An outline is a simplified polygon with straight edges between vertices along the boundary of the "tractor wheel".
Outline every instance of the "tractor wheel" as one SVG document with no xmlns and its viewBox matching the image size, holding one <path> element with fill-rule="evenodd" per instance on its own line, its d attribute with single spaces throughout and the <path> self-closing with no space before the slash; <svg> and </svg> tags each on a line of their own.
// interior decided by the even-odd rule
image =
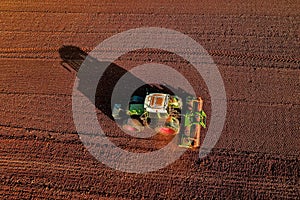
<svg viewBox="0 0 300 200">
<path fill-rule="evenodd" d="M 125 120 L 123 125 L 122 128 L 127 131 L 132 132 L 139 132 L 143 131 L 144 127 L 143 126 L 139 121 L 140 120 L 134 119 L 128 118 L 130 119 Z"/>
<path fill-rule="evenodd" d="M 169 118 L 168 118 L 165 123 L 164 126 L 158 127 L 156 128 L 156 132 L 157 132 L 164 135 L 174 135 L 179 133 L 179 128 L 180 130 L 179 126 L 180 128 L 179 120 L 173 117 Z"/>
<path fill-rule="evenodd" d="M 168 127 L 159 127 L 158 129 L 157 127 L 157 132 L 160 133 L 164 135 L 175 135 L 176 134 L 176 130 L 172 128 Z"/>
</svg>

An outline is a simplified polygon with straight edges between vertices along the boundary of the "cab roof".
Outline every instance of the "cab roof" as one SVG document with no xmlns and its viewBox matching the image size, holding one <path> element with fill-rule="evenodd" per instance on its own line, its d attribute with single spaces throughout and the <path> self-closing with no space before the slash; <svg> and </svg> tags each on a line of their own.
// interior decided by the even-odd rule
<svg viewBox="0 0 300 200">
<path fill-rule="evenodd" d="M 167 113 L 167 110 L 169 98 L 169 94 L 157 93 L 154 93 L 147 95 L 145 99 L 144 107 L 146 110 L 146 111 L 154 113 Z"/>
</svg>

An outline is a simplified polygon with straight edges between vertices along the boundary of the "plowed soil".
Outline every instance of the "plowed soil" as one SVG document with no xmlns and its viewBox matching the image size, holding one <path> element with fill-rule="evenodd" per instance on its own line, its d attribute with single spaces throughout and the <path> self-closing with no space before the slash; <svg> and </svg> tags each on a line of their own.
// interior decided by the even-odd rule
<svg viewBox="0 0 300 200">
<path fill-rule="evenodd" d="M 0 199 L 255 199 L 299 199 L 300 193 L 300 59 L 300 5 L 298 1 L 236 1 L 169 1 L 161 2 L 157 0 L 144 2 L 108 1 L 85 0 L 81 1 L 50 1 L 46 2 L 20 1 L 0 1 L 0 61 L 1 65 L 0 82 Z M 161 27 L 177 30 L 191 37 L 206 49 L 218 67 L 224 81 L 227 98 L 227 116 L 222 134 L 215 148 L 205 159 L 199 160 L 198 151 L 188 150 L 174 163 L 160 170 L 143 174 L 134 174 L 117 171 L 106 166 L 94 158 L 83 145 L 76 131 L 72 116 L 72 90 L 77 71 L 71 68 L 78 68 L 84 59 L 72 57 L 70 63 L 65 62 L 61 50 L 64 46 L 74 46 L 67 53 L 76 54 L 76 49 L 80 49 L 85 56 L 102 41 L 120 32 L 139 27 Z M 106 93 L 120 76 L 133 67 L 144 63 L 155 62 L 171 66 L 179 71 L 188 79 L 198 95 L 202 96 L 205 101 L 204 108 L 210 117 L 210 96 L 200 75 L 194 72 L 191 65 L 186 61 L 171 53 L 150 49 L 130 52 L 118 59 L 110 80 L 101 88 L 100 99 L 107 99 Z M 118 129 L 113 128 L 105 110 L 98 109 L 99 122 L 104 125 L 109 132 L 108 137 L 122 148 L 137 151 L 151 150 L 165 145 L 163 139 L 154 138 L 152 142 L 134 142 L 118 133 Z"/>
</svg>

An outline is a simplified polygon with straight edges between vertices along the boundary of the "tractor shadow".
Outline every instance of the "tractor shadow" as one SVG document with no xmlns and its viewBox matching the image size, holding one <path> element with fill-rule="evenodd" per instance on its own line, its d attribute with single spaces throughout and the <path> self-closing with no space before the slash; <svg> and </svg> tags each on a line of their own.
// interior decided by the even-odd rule
<svg viewBox="0 0 300 200">
<path fill-rule="evenodd" d="M 172 88 L 171 86 L 165 85 L 149 84 L 142 81 L 142 80 L 130 73 L 125 69 L 114 63 L 102 62 L 98 61 L 97 59 L 90 56 L 84 51 L 78 47 L 74 46 L 64 46 L 59 49 L 59 53 L 62 60 L 60 64 L 68 71 L 77 73 L 82 65 L 88 65 L 94 68 L 106 68 L 99 80 L 94 100 L 87 94 L 90 94 L 89 81 L 86 77 L 93 77 L 95 74 L 87 72 L 85 77 L 85 79 L 80 79 L 83 77 L 79 77 L 79 83 L 78 87 L 79 91 L 87 97 L 88 97 L 91 102 L 95 102 L 95 107 L 98 109 L 108 117 L 113 120 L 112 113 L 111 104 L 115 102 L 111 102 L 111 98 L 115 87 L 120 78 L 127 73 L 127 75 L 130 79 L 132 83 L 136 83 L 143 86 L 137 89 L 132 95 L 137 95 L 141 96 L 145 95 L 146 91 L 150 93 L 155 93 L 153 92 L 161 93 L 176 94 L 184 98 L 191 95 L 180 88 Z M 128 95 L 120 93 L 117 97 L 121 99 Z"/>
</svg>

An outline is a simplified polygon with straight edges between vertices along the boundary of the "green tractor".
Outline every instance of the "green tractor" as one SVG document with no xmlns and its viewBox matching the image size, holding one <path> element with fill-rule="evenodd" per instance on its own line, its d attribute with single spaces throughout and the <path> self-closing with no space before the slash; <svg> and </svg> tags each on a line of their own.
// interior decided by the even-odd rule
<svg viewBox="0 0 300 200">
<path fill-rule="evenodd" d="M 154 93 L 146 94 L 146 97 L 134 95 L 131 98 L 127 109 L 122 108 L 122 104 L 115 104 L 112 113 L 113 119 L 122 121 L 122 129 L 128 131 L 137 133 L 141 132 L 146 128 L 151 128 L 157 133 L 165 135 L 174 135 L 179 134 L 179 146 L 187 148 L 196 148 L 200 146 L 200 133 L 201 127 L 206 128 L 206 113 L 202 110 L 203 102 L 202 98 L 186 97 L 184 105 L 181 98 L 175 95 L 154 92 Z M 182 114 L 183 106 L 187 112 Z"/>
</svg>

